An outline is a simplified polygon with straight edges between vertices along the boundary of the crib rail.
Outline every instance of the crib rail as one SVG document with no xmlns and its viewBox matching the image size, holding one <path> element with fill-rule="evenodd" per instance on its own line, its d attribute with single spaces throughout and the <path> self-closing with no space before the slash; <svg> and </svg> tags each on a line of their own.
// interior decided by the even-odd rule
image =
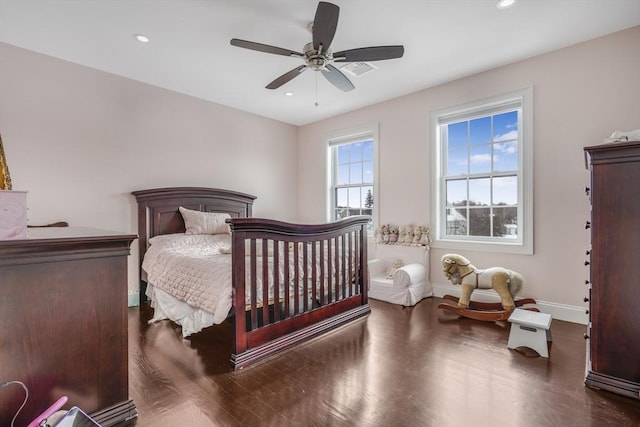
<svg viewBox="0 0 640 427">
<path fill-rule="evenodd" d="M 368 313 L 367 230 L 368 216 L 357 216 L 333 223 L 312 225 L 286 223 L 274 220 L 255 218 L 236 218 L 228 220 L 232 233 L 232 270 L 235 336 L 232 364 L 236 367 L 240 367 L 290 345 Z"/>
</svg>

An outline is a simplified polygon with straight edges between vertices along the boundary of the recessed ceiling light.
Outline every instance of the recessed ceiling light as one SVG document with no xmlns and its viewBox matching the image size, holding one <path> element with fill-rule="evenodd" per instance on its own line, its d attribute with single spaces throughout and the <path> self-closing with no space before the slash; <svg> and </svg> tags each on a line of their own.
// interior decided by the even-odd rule
<svg viewBox="0 0 640 427">
<path fill-rule="evenodd" d="M 505 9 L 512 6 L 515 2 L 515 0 L 499 0 L 496 6 L 499 9 Z"/>
<path fill-rule="evenodd" d="M 150 42 L 150 38 L 144 35 L 140 34 L 134 34 L 134 36 L 133 37 L 138 41 L 142 43 L 146 43 Z"/>
<path fill-rule="evenodd" d="M 292 92 L 285 92 L 284 95 L 290 97 L 294 95 L 294 93 Z"/>
</svg>

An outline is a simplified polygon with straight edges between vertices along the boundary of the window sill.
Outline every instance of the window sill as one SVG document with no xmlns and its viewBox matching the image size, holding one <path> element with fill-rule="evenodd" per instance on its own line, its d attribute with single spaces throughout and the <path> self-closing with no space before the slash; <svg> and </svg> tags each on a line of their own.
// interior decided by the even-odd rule
<svg viewBox="0 0 640 427">
<path fill-rule="evenodd" d="M 533 255 L 533 250 L 532 245 L 517 243 L 480 242 L 474 241 L 443 239 L 434 239 L 431 244 L 431 247 L 435 249 L 449 249 L 474 251 L 503 253 L 514 254 Z"/>
</svg>

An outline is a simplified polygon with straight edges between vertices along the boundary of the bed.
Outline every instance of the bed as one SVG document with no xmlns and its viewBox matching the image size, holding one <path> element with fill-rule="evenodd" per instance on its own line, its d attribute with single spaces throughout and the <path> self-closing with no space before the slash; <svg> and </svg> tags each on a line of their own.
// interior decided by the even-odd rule
<svg viewBox="0 0 640 427">
<path fill-rule="evenodd" d="M 195 187 L 174 187 L 133 191 L 138 205 L 138 225 L 140 268 L 140 304 L 150 303 L 154 310 L 153 320 L 169 319 L 181 325 L 186 337 L 230 317 L 235 328 L 231 363 L 235 370 L 245 367 L 368 314 L 367 228 L 369 217 L 356 216 L 328 224 L 296 224 L 262 218 L 252 218 L 252 207 L 255 196 L 222 189 Z M 220 232 L 222 218 L 227 232 Z M 174 265 L 174 257 L 184 258 Z M 204 219 L 195 224 L 192 218 Z M 180 276 L 180 270 L 186 270 L 184 276 Z"/>
</svg>

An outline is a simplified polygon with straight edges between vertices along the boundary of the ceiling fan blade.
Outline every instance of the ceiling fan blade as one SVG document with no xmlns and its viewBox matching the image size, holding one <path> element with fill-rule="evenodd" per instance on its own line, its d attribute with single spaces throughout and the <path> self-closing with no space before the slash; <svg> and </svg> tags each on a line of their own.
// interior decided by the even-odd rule
<svg viewBox="0 0 640 427">
<path fill-rule="evenodd" d="M 280 76 L 274 80 L 265 87 L 268 89 L 276 89 L 280 87 L 291 80 L 299 75 L 307 69 L 307 65 L 301 65 Z"/>
<path fill-rule="evenodd" d="M 401 45 L 397 45 L 393 46 L 379 46 L 351 49 L 333 53 L 334 62 L 361 62 L 382 60 L 399 58 L 403 56 L 404 52 L 404 47 Z"/>
<path fill-rule="evenodd" d="M 333 40 L 337 28 L 339 13 L 339 7 L 331 3 L 325 2 L 319 2 L 313 24 L 312 29 L 312 37 L 314 49 L 317 51 L 322 44 L 322 52 L 326 52 L 329 48 Z"/>
<path fill-rule="evenodd" d="M 352 83 L 342 72 L 332 65 L 328 64 L 325 69 L 321 70 L 326 79 L 336 87 L 341 90 L 347 92 L 356 88 Z"/>
<path fill-rule="evenodd" d="M 233 38 L 230 42 L 231 45 L 244 48 L 258 51 L 268 53 L 286 56 L 295 56 L 302 57 L 304 54 L 286 49 L 264 44 L 249 41 Z"/>
</svg>

